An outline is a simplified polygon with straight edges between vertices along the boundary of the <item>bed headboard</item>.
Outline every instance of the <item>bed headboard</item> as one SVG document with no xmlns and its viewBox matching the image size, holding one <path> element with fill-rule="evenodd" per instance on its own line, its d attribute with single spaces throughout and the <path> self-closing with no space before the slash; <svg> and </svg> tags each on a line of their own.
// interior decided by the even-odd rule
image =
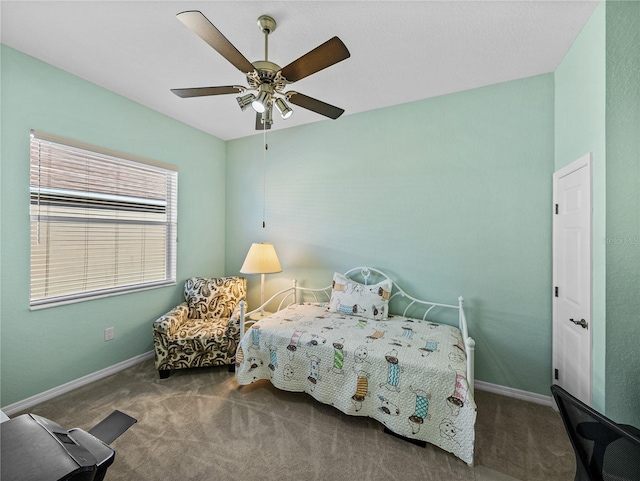
<svg viewBox="0 0 640 481">
<path fill-rule="evenodd" d="M 461 317 L 464 317 L 463 303 L 464 299 L 462 296 L 458 297 L 458 304 L 448 304 L 422 300 L 410 295 L 389 276 L 381 270 L 370 267 L 357 267 L 349 270 L 343 274 L 354 280 L 362 283 L 366 285 L 380 282 L 387 279 L 392 282 L 393 288 L 389 301 L 395 300 L 405 302 L 397 302 L 395 307 L 401 310 L 400 316 L 419 318 L 426 320 L 428 315 L 435 309 L 440 308 L 457 310 L 459 315 L 457 321 L 465 339 L 468 337 L 466 318 L 463 323 Z"/>
</svg>

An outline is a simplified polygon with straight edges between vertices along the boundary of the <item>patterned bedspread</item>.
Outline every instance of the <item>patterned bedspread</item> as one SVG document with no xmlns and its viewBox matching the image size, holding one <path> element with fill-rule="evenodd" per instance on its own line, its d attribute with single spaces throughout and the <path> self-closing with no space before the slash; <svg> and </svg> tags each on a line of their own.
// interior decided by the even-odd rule
<svg viewBox="0 0 640 481">
<path fill-rule="evenodd" d="M 236 375 L 239 384 L 249 384 L 259 379 L 268 379 L 276 388 L 296 392 L 306 392 L 322 403 L 333 405 L 346 414 L 374 418 L 396 433 L 409 438 L 426 441 L 452 453 L 467 463 L 473 463 L 474 433 L 476 407 L 468 386 L 466 376 L 466 355 L 460 330 L 451 326 L 397 316 L 383 320 L 374 320 L 327 311 L 326 304 L 307 303 L 290 306 L 261 320 L 248 329 L 237 350 Z"/>
</svg>

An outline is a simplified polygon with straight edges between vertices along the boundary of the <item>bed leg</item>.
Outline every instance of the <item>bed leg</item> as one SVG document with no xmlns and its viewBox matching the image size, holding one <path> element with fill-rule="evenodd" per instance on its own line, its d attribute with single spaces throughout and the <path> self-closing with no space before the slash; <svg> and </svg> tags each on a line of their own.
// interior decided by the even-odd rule
<svg viewBox="0 0 640 481">
<path fill-rule="evenodd" d="M 475 377 L 474 373 L 475 365 L 475 342 L 472 338 L 468 337 L 465 341 L 467 353 L 467 380 L 469 388 L 471 395 L 474 395 L 474 383 Z"/>
<path fill-rule="evenodd" d="M 424 441 L 409 438 L 396 433 L 392 431 L 386 427 L 384 427 L 384 432 L 404 441 L 411 443 L 420 447 L 421 447 L 425 448 L 427 443 Z"/>
</svg>

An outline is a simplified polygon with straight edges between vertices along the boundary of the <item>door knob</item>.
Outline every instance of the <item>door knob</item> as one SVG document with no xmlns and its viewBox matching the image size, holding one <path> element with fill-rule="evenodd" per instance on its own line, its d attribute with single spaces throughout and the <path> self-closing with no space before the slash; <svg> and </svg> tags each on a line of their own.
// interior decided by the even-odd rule
<svg viewBox="0 0 640 481">
<path fill-rule="evenodd" d="M 581 321 L 576 321 L 572 318 L 568 319 L 573 323 L 580 326 L 585 329 L 588 329 L 588 323 L 583 319 L 579 320 Z"/>
</svg>

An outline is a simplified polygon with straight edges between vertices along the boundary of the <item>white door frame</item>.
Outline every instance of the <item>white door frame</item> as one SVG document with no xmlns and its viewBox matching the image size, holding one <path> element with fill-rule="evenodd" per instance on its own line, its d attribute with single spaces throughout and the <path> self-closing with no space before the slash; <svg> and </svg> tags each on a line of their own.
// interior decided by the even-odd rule
<svg viewBox="0 0 640 481">
<path fill-rule="evenodd" d="M 553 279 L 553 324 L 552 357 L 552 377 L 554 385 L 558 383 L 555 376 L 555 369 L 558 364 L 558 348 L 557 344 L 559 323 L 558 314 L 558 305 L 556 301 L 555 290 L 558 285 L 558 254 L 557 250 L 559 218 L 555 215 L 558 202 L 558 183 L 560 179 L 584 167 L 588 168 L 589 178 L 589 186 L 588 184 L 590 202 L 589 215 L 589 234 L 588 238 L 590 261 L 590 268 L 588 272 L 588 282 L 590 295 L 589 312 L 589 327 L 588 331 L 589 339 L 589 360 L 587 382 L 588 399 L 582 400 L 591 406 L 592 400 L 592 380 L 593 372 L 592 368 L 593 332 L 592 325 L 593 303 L 593 254 L 592 250 L 593 220 L 593 206 L 592 195 L 593 189 L 592 172 L 592 154 L 588 153 L 575 161 L 557 171 L 553 175 L 553 228 L 552 245 Z"/>
</svg>

